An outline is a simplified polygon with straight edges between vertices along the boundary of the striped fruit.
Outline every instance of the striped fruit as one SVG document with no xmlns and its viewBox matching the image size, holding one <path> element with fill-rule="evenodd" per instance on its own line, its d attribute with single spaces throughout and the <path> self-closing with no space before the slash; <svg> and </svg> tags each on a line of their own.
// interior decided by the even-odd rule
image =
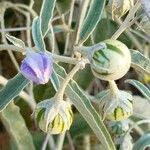
<svg viewBox="0 0 150 150">
<path fill-rule="evenodd" d="M 38 123 L 40 129 L 45 132 L 47 133 L 54 134 L 58 134 L 62 133 L 67 130 L 69 130 L 71 123 L 72 125 L 73 118 L 73 114 L 70 103 L 69 103 L 65 101 L 56 101 L 53 99 L 49 99 L 51 100 L 45 100 L 37 104 L 37 106 L 35 112 L 35 117 Z"/>
<path fill-rule="evenodd" d="M 124 91 L 119 91 L 117 95 L 114 95 L 110 92 L 106 97 L 103 97 L 100 107 L 100 110 L 103 116 L 104 117 L 109 120 L 114 121 L 120 121 L 126 119 L 132 115 L 133 113 L 133 112 L 132 95 Z"/>
<path fill-rule="evenodd" d="M 115 40 L 110 40 L 110 39 L 104 41 L 105 47 L 101 49 L 97 50 L 93 50 L 91 62 L 91 68 L 94 75 L 99 78 L 103 80 L 109 81 L 112 80 L 116 80 L 124 76 L 128 71 L 130 67 L 131 63 L 131 57 L 130 52 L 126 45 L 119 41 Z"/>
<path fill-rule="evenodd" d="M 107 9 L 112 15 L 113 17 L 114 15 L 119 18 L 123 16 L 125 14 L 132 8 L 134 4 L 134 0 L 109 0 L 108 4 L 107 5 Z"/>
</svg>

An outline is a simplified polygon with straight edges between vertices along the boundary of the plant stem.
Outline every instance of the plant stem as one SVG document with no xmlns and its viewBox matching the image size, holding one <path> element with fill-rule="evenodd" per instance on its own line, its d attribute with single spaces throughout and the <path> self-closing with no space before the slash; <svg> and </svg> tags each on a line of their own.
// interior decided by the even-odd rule
<svg viewBox="0 0 150 150">
<path fill-rule="evenodd" d="M 19 71 L 19 66 L 15 58 L 13 53 L 11 52 L 13 51 L 8 51 L 8 53 L 17 71 Z M 5 10 L 2 15 L 0 17 L 0 21 L 2 30 L 6 29 L 5 28 L 4 20 L 4 16 Z M 2 40 L 4 44 L 8 44 L 8 43 L 5 36 L 5 32 L 4 31 L 0 34 L 2 34 Z"/>
<path fill-rule="evenodd" d="M 60 86 L 56 94 L 57 95 L 55 95 L 57 100 L 63 100 L 63 96 L 68 83 L 69 83 L 69 82 L 73 77 L 75 74 L 79 69 L 83 69 L 84 68 L 86 63 L 86 59 L 82 59 L 81 61 L 76 64 L 76 65 L 67 76 L 63 81 Z"/>
<path fill-rule="evenodd" d="M 122 24 L 119 28 L 114 34 L 111 38 L 112 39 L 116 39 L 125 31 L 128 26 L 128 24 L 131 20 L 132 19 L 134 18 L 134 15 L 140 6 L 140 1 L 138 0 L 137 2 L 129 12 L 128 16 L 126 18 Z"/>
<path fill-rule="evenodd" d="M 72 21 L 74 6 L 75 0 L 72 0 L 71 5 L 69 18 L 68 23 L 68 27 L 70 30 Z M 67 54 L 68 44 L 69 44 L 70 32 L 68 32 L 66 38 L 65 47 L 64 54 Z"/>
<path fill-rule="evenodd" d="M 50 143 L 50 148 L 53 150 L 55 150 L 55 145 L 53 137 L 49 134 L 47 134 L 45 139 L 42 145 L 42 146 L 41 150 L 46 150 L 47 144 L 49 140 Z"/>
<path fill-rule="evenodd" d="M 120 91 L 119 90 L 115 82 L 116 81 L 111 80 L 113 81 L 109 81 L 109 85 L 111 90 L 114 95 L 118 95 L 116 94 Z"/>
<path fill-rule="evenodd" d="M 56 149 L 54 150 L 62 150 L 63 145 L 66 133 L 67 132 L 60 134 L 57 139 Z"/>
<path fill-rule="evenodd" d="M 55 51 L 55 34 L 54 33 L 52 24 L 50 22 L 50 26 L 51 36 L 51 46 L 52 44 L 51 48 L 52 48 L 51 52 L 54 53 Z"/>
</svg>

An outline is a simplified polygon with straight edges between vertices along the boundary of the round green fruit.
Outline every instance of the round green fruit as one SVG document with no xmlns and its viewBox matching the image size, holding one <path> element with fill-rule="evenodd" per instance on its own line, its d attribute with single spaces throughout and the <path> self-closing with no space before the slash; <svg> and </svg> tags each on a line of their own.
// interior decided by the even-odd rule
<svg viewBox="0 0 150 150">
<path fill-rule="evenodd" d="M 116 80 L 124 76 L 128 71 L 130 67 L 131 63 L 131 55 L 129 50 L 127 46 L 121 42 L 117 40 L 112 40 L 108 39 L 110 40 L 106 40 L 102 43 L 106 46 L 98 50 L 93 50 L 91 62 L 91 68 L 94 75 L 99 78 L 103 80 L 109 81 L 112 80 Z"/>
</svg>

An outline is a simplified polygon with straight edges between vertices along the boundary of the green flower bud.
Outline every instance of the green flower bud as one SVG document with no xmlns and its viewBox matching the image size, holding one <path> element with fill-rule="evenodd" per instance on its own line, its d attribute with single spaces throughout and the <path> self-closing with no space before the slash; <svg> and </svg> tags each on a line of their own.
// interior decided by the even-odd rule
<svg viewBox="0 0 150 150">
<path fill-rule="evenodd" d="M 35 112 L 35 117 L 39 126 L 39 128 L 43 131 L 47 133 L 54 134 L 58 134 L 62 133 L 67 130 L 69 130 L 70 127 L 72 123 L 73 119 L 73 114 L 70 103 L 65 101 L 57 101 L 54 99 L 47 99 L 49 100 L 45 100 L 37 104 L 37 106 Z"/>
<path fill-rule="evenodd" d="M 119 41 L 115 40 L 106 40 L 103 42 L 105 45 L 106 46 L 102 48 L 97 50 L 93 50 L 91 62 L 91 68 L 93 73 L 96 77 L 107 81 L 112 80 L 116 80 L 124 76 L 128 71 L 130 67 L 131 63 L 131 57 L 130 52 L 126 45 Z"/>
<path fill-rule="evenodd" d="M 114 15 L 119 18 L 123 16 L 125 14 L 132 8 L 134 4 L 134 0 L 109 0 L 107 7 L 107 9 L 111 14 L 112 12 L 112 17 Z"/>
<path fill-rule="evenodd" d="M 133 110 L 132 95 L 124 91 L 120 91 L 116 94 L 118 95 L 113 95 L 111 92 L 106 95 L 108 96 L 103 97 L 100 107 L 100 110 L 103 116 L 104 117 L 109 120 L 114 121 L 120 121 L 126 119 L 132 115 L 133 114 Z"/>
</svg>

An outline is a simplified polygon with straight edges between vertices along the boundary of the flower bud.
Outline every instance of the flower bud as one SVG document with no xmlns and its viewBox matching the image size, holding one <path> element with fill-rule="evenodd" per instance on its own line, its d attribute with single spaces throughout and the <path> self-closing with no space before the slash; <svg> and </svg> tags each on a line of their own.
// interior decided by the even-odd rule
<svg viewBox="0 0 150 150">
<path fill-rule="evenodd" d="M 102 43 L 105 43 L 105 47 L 102 48 L 98 50 L 94 50 L 92 54 L 91 64 L 91 68 L 93 73 L 96 77 L 107 81 L 112 80 L 116 80 L 124 76 L 128 71 L 130 67 L 131 63 L 131 57 L 130 52 L 126 45 L 119 41 L 115 40 L 106 40 Z M 106 71 L 104 70 L 105 68 L 106 70 Z M 103 67 L 103 71 L 102 69 Z"/>
<path fill-rule="evenodd" d="M 133 114 L 133 110 L 132 95 L 124 91 L 120 91 L 116 94 L 118 95 L 113 95 L 111 92 L 106 96 L 102 99 L 102 104 L 101 102 L 100 110 L 103 116 L 107 118 L 108 120 L 115 121 L 120 121 L 126 119 Z"/>
<path fill-rule="evenodd" d="M 134 0 L 109 0 L 107 7 L 107 10 L 111 13 L 113 14 L 111 15 L 114 15 L 119 18 L 123 16 L 125 14 L 132 8 L 134 4 Z"/>
<path fill-rule="evenodd" d="M 53 65 L 53 61 L 52 57 L 45 52 L 28 52 L 26 56 L 22 62 L 20 69 L 22 74 L 28 79 L 38 84 L 44 84 L 48 82 L 50 77 L 52 73 Z"/>
<path fill-rule="evenodd" d="M 37 106 L 35 112 L 35 117 L 38 123 L 40 129 L 45 132 L 47 133 L 54 134 L 59 134 L 69 129 L 72 123 L 73 118 L 73 114 L 70 103 L 65 101 L 57 101 L 54 99 L 48 99 L 50 100 L 45 100 L 37 104 Z"/>
</svg>

